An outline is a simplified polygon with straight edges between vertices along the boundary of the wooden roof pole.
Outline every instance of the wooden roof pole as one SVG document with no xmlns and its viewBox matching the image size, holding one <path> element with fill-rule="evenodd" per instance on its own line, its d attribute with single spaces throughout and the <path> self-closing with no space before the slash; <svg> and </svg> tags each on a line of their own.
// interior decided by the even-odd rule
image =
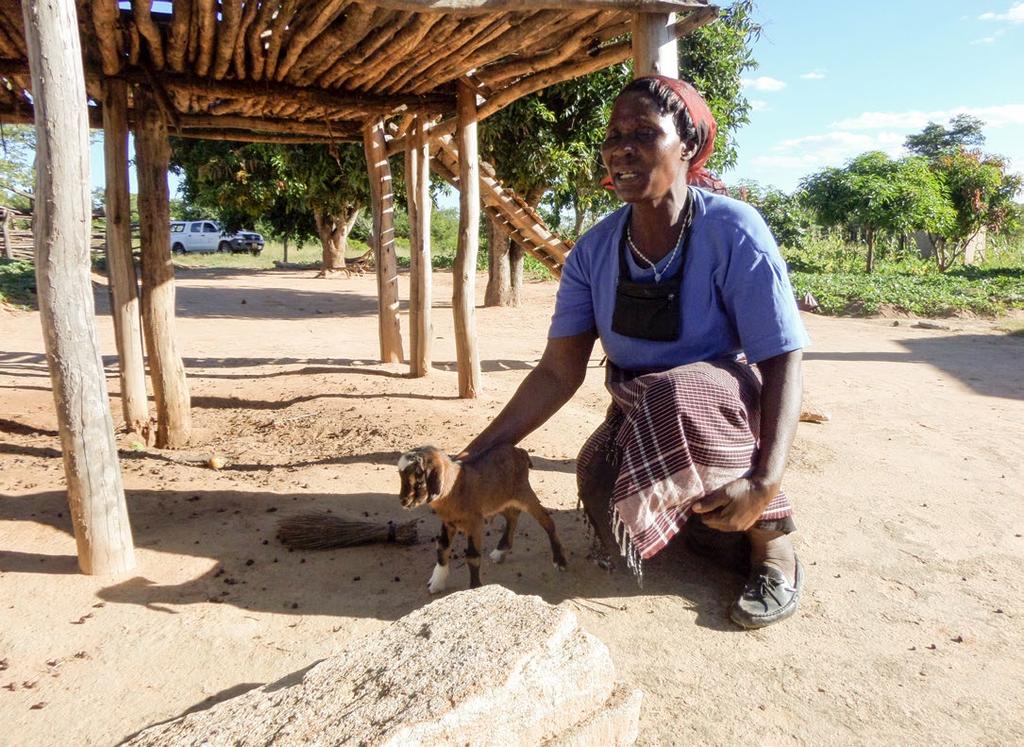
<svg viewBox="0 0 1024 747">
<path fill-rule="evenodd" d="M 561 10 L 614 10 L 650 13 L 666 13 L 704 7 L 708 0 L 447 0 L 375 0 L 376 5 L 400 10 L 445 12 L 473 14 L 478 13 L 495 13 L 515 11 L 552 9 Z"/>
<path fill-rule="evenodd" d="M 128 155 L 127 84 L 122 80 L 110 78 L 103 81 L 103 107 L 105 174 L 106 251 L 112 301 L 112 310 L 118 354 L 123 418 L 129 430 L 142 434 L 148 430 L 149 422 L 138 286 L 131 245 Z"/>
<path fill-rule="evenodd" d="M 81 571 L 90 574 L 114 575 L 128 572 L 134 565 L 134 550 L 122 483 L 105 378 L 96 335 L 94 305 L 89 273 L 90 218 L 88 118 L 80 36 L 66 31 L 78 28 L 75 0 L 24 0 L 22 7 L 30 65 L 36 125 L 38 165 L 34 228 L 35 257 L 40 314 L 56 409 L 71 514 Z"/>
<path fill-rule="evenodd" d="M 675 21 L 675 13 L 637 13 L 633 15 L 632 34 L 632 47 L 634 62 L 634 78 L 649 75 L 661 75 L 674 78 L 678 78 L 678 49 L 676 41 L 676 35 L 672 33 L 671 28 Z"/>
<path fill-rule="evenodd" d="M 430 215 L 429 175 L 430 165 L 428 123 L 425 116 L 418 114 L 414 120 L 405 163 L 407 198 L 410 227 L 410 338 L 410 374 L 414 377 L 422 377 L 429 374 L 431 363 L 431 292 Z"/>
<path fill-rule="evenodd" d="M 477 105 L 475 89 L 465 82 L 460 82 L 457 94 L 457 112 L 458 126 L 456 137 L 459 156 L 459 192 L 460 196 L 458 244 L 453 272 L 454 278 L 453 308 L 457 357 L 459 398 L 476 398 L 481 389 L 481 373 L 475 321 L 475 286 L 477 257 L 479 250 L 480 193 L 477 130 Z"/>
<path fill-rule="evenodd" d="M 521 98 L 544 88 L 600 70 L 625 60 L 632 56 L 636 61 L 638 48 L 637 33 L 640 37 L 639 46 L 652 52 L 642 52 L 640 59 L 651 60 L 638 64 L 637 69 L 649 71 L 656 60 L 666 70 L 666 74 L 677 77 L 678 67 L 669 64 L 669 49 L 676 50 L 675 40 L 716 19 L 719 9 L 714 6 L 703 6 L 671 23 L 672 14 L 638 14 L 632 40 L 608 45 L 594 56 L 581 60 L 572 60 L 537 74 L 527 76 L 493 94 L 478 108 L 478 121 L 485 119 Z M 437 144 L 441 137 L 453 134 L 456 126 L 455 117 L 450 117 L 431 128 L 433 144 Z M 406 147 L 406 136 L 398 136 L 389 141 L 389 154 L 396 154 Z M 664 60 L 659 56 L 665 54 Z"/>
<path fill-rule="evenodd" d="M 394 227 L 394 197 L 392 176 L 388 160 L 384 130 L 385 124 L 382 118 L 367 124 L 363 129 L 364 147 L 369 171 L 370 198 L 373 226 L 371 241 L 375 262 L 378 291 L 378 312 L 381 361 L 387 363 L 400 363 L 404 360 L 399 318 L 398 274 Z"/>
<path fill-rule="evenodd" d="M 178 351 L 175 329 L 175 288 L 168 227 L 170 223 L 167 173 L 170 153 L 167 126 L 152 93 L 140 86 L 135 93 L 136 110 L 138 118 L 135 131 L 135 144 L 142 259 L 142 309 L 145 337 L 157 414 L 156 447 L 161 448 L 179 448 L 186 445 L 191 435 L 190 397 L 183 362 Z"/>
</svg>

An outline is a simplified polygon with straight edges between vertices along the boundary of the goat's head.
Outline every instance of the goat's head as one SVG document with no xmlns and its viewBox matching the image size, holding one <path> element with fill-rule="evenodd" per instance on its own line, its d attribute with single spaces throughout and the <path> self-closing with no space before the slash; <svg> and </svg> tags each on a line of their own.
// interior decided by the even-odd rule
<svg viewBox="0 0 1024 747">
<path fill-rule="evenodd" d="M 401 481 L 400 500 L 403 507 L 409 509 L 431 502 L 441 497 L 448 460 L 440 450 L 432 446 L 423 446 L 404 453 L 399 459 L 398 466 Z"/>
</svg>

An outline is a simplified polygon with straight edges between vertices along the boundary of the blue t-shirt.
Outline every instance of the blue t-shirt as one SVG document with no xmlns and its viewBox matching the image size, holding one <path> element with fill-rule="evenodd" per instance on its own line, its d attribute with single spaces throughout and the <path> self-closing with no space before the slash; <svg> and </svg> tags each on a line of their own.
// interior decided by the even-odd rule
<svg viewBox="0 0 1024 747">
<path fill-rule="evenodd" d="M 784 262 L 767 225 L 754 207 L 737 200 L 691 187 L 694 212 L 681 289 L 681 332 L 678 340 L 665 342 L 628 337 L 611 331 L 619 269 L 618 252 L 631 209 L 628 205 L 614 212 L 581 237 L 564 264 L 548 338 L 568 337 L 596 329 L 608 358 L 620 368 L 637 371 L 664 370 L 689 363 L 735 357 L 743 352 L 751 364 L 804 347 L 810 342 L 798 312 Z M 653 280 L 654 270 L 640 268 L 631 256 L 626 260 L 633 281 Z M 662 282 L 676 275 L 677 269 L 658 267 L 659 272 L 667 270 Z"/>
</svg>

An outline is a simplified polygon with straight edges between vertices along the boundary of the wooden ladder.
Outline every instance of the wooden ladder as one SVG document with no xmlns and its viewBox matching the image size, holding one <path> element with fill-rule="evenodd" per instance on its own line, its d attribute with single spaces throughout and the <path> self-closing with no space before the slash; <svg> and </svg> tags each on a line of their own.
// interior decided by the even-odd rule
<svg viewBox="0 0 1024 747">
<path fill-rule="evenodd" d="M 553 278 L 560 279 L 566 256 L 573 246 L 572 242 L 561 238 L 547 227 L 540 215 L 523 199 L 513 191 L 503 186 L 497 178 L 493 166 L 487 162 L 480 161 L 480 191 L 483 211 L 502 231 L 544 265 Z M 452 136 L 444 136 L 431 141 L 436 147 L 432 152 L 431 165 L 433 170 L 458 189 L 459 154 Z"/>
</svg>

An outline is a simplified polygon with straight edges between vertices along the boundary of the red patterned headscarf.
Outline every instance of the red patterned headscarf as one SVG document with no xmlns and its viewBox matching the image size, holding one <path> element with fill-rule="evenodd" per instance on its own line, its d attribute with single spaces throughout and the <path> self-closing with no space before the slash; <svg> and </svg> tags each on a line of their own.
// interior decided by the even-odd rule
<svg viewBox="0 0 1024 747">
<path fill-rule="evenodd" d="M 706 102 L 699 92 L 690 84 L 682 80 L 659 75 L 638 77 L 635 81 L 650 80 L 659 82 L 671 91 L 686 110 L 694 126 L 696 133 L 696 150 L 691 158 L 687 175 L 688 183 L 721 194 L 728 193 L 725 184 L 704 167 L 712 154 L 717 132 L 717 124 Z"/>
</svg>

